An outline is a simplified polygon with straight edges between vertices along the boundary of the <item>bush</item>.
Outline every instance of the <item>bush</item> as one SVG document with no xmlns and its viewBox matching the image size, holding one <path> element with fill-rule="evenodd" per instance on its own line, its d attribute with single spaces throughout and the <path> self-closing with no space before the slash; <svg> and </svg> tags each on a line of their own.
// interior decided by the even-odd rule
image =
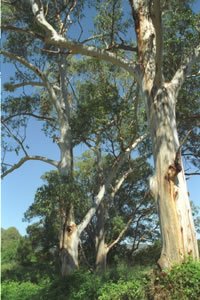
<svg viewBox="0 0 200 300">
<path fill-rule="evenodd" d="M 49 268 L 50 270 L 48 270 L 48 266 L 44 266 L 40 264 L 33 264 L 29 266 L 22 266 L 16 263 L 12 263 L 8 264 L 4 264 L 3 263 L 1 272 L 2 278 L 2 282 L 14 281 L 15 282 L 26 282 L 39 283 L 43 279 L 42 278 L 50 276 L 53 272 L 50 273 L 51 269 Z"/>
<path fill-rule="evenodd" d="M 98 291 L 102 285 L 103 284 L 102 279 L 101 277 L 97 275 L 90 272 L 86 272 L 82 278 L 82 281 L 77 281 L 77 288 L 72 290 L 71 296 L 70 300 L 96 300 Z"/>
<path fill-rule="evenodd" d="M 159 276 L 156 278 L 155 283 L 154 292 L 157 297 L 156 299 L 162 299 L 160 295 L 167 297 L 163 299 L 184 300 L 200 300 L 200 262 L 197 262 L 189 260 L 182 264 L 173 267 L 171 271 L 167 273 L 161 272 Z"/>
<path fill-rule="evenodd" d="M 8 282 L 3 282 L 1 286 L 1 299 L 4 300 L 23 300 L 38 299 L 36 300 L 43 299 L 38 296 L 38 295 L 41 289 L 42 288 L 38 285 L 34 284 L 30 282 L 17 282 L 12 281 Z"/>
<path fill-rule="evenodd" d="M 2 283 L 2 300 L 53 300 L 57 299 L 62 300 L 134 300 L 152 299 L 157 300 L 163 299 L 172 300 L 200 300 L 200 262 L 188 261 L 180 265 L 174 266 L 170 272 L 161 272 L 139 266 L 133 268 L 120 264 L 109 270 L 101 276 L 91 272 L 83 270 L 78 270 L 66 278 L 62 278 L 58 277 L 53 280 L 49 277 L 44 277 L 38 281 L 39 284 L 33 283 L 27 280 L 26 282 L 6 281 Z"/>
<path fill-rule="evenodd" d="M 53 300 L 57 299 L 62 300 L 97 300 L 97 292 L 102 285 L 101 278 L 95 274 L 91 273 L 92 272 L 82 270 L 78 270 L 71 275 L 66 278 L 59 277 L 54 280 L 48 285 L 43 289 L 42 294 L 43 300 Z"/>
<path fill-rule="evenodd" d="M 106 284 L 100 289 L 99 294 L 98 300 L 132 300 L 130 299 L 139 300 L 146 299 L 145 296 L 143 287 L 139 281 L 137 280 L 132 280 L 127 282 L 125 281 L 120 281 L 116 283 L 108 283 Z"/>
</svg>

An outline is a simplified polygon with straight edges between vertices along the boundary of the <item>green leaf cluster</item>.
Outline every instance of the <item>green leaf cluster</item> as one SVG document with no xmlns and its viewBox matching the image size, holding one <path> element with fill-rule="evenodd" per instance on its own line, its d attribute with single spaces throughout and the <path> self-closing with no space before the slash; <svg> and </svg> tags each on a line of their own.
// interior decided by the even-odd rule
<svg viewBox="0 0 200 300">
<path fill-rule="evenodd" d="M 174 266 L 171 271 L 167 272 L 161 272 L 159 276 L 155 280 L 155 292 L 162 297 L 169 297 L 166 299 L 174 300 L 178 300 L 180 299 L 187 300 L 191 299 L 196 300 L 200 299 L 200 262 L 194 261 L 188 259 L 187 261 L 179 265 Z"/>
<path fill-rule="evenodd" d="M 125 299 L 130 300 L 132 299 L 139 300 L 145 299 L 145 295 L 144 290 L 140 282 L 136 280 L 126 281 L 120 280 L 119 282 L 115 283 L 108 283 L 104 285 L 102 289 L 101 288 L 99 292 L 100 296 L 99 295 L 98 300 L 121 300 Z"/>
<path fill-rule="evenodd" d="M 10 263 L 14 261 L 15 261 L 16 257 L 17 248 L 19 244 L 21 236 L 18 231 L 15 227 L 11 227 L 7 229 L 6 230 L 1 228 L 1 260 L 2 264 Z"/>
<path fill-rule="evenodd" d="M 9 282 L 4 282 L 1 287 L 1 295 L 2 295 L 1 299 L 4 300 L 18 300 L 43 299 L 38 296 L 39 291 L 40 293 L 41 288 L 40 286 L 31 282 L 23 282 L 7 281 Z"/>
</svg>

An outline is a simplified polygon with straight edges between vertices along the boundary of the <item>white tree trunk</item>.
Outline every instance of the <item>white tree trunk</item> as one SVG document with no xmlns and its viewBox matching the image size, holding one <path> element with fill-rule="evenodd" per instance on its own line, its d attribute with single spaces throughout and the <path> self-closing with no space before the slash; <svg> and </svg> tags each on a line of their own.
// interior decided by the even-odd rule
<svg viewBox="0 0 200 300">
<path fill-rule="evenodd" d="M 107 244 L 105 242 L 105 237 L 104 237 L 100 240 L 98 240 L 97 250 L 96 255 L 96 261 L 95 263 L 97 272 L 102 272 L 106 271 L 107 261 L 107 257 L 108 251 Z"/>
<path fill-rule="evenodd" d="M 106 214 L 105 207 L 103 201 L 100 204 L 96 214 L 97 218 L 96 231 L 96 242 L 95 240 L 96 248 L 96 267 L 97 271 L 104 271 L 106 270 L 107 250 L 107 246 L 105 243 L 105 233 L 106 235 L 105 228 L 105 212 Z"/>
<path fill-rule="evenodd" d="M 66 58 L 61 53 L 59 63 L 60 85 L 60 94 L 57 100 L 58 111 L 58 118 L 59 122 L 60 134 L 59 144 L 61 157 L 60 156 L 59 171 L 65 184 L 68 185 L 72 183 L 73 179 L 73 159 L 72 142 L 70 122 L 70 106 L 68 94 L 67 89 L 67 71 Z M 68 206 L 62 208 L 63 212 L 61 228 L 60 241 L 61 272 L 62 276 L 67 276 L 77 268 L 78 268 L 78 255 L 79 235 L 77 227 L 75 223 L 74 210 L 74 204 L 70 202 Z"/>
<path fill-rule="evenodd" d="M 166 88 L 162 87 L 162 91 L 158 91 L 157 95 L 154 99 L 151 108 L 150 124 L 153 146 L 153 151 L 155 166 L 155 173 L 150 182 L 150 188 L 155 199 L 157 201 L 159 214 L 162 239 L 163 243 L 161 256 L 158 262 L 161 268 L 169 268 L 175 263 L 183 261 L 189 255 L 194 258 L 198 258 L 198 250 L 191 210 L 183 168 L 180 155 L 180 151 L 176 125 L 174 101 L 173 97 L 175 94 L 170 91 L 170 87 Z"/>
<path fill-rule="evenodd" d="M 76 224 L 72 222 L 68 222 L 61 232 L 60 243 L 60 247 L 61 267 L 61 274 L 62 276 L 66 276 L 73 272 L 74 270 L 78 268 L 78 253 L 79 237 Z"/>
<path fill-rule="evenodd" d="M 161 256 L 158 262 L 161 268 L 169 268 L 175 263 L 181 262 L 189 255 L 194 258 L 198 258 L 198 250 L 194 227 L 183 168 L 181 160 L 175 113 L 175 109 L 177 93 L 177 82 L 164 83 L 162 71 L 162 31 L 160 1 L 158 0 L 149 1 L 145 0 L 130 0 L 137 35 L 138 45 L 138 54 L 142 77 L 141 89 L 145 99 L 147 115 L 152 139 L 153 153 L 155 168 L 155 173 L 150 182 L 150 188 L 154 197 L 157 202 L 159 215 L 162 238 L 162 251 Z"/>
</svg>

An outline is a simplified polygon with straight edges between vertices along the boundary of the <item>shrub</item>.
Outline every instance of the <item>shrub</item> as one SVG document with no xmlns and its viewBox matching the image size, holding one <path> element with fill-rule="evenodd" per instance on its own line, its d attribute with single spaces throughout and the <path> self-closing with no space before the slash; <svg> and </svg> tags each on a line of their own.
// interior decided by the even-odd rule
<svg viewBox="0 0 200 300">
<path fill-rule="evenodd" d="M 96 300 L 98 291 L 102 285 L 102 278 L 99 276 L 90 272 L 86 272 L 85 274 L 84 272 L 84 277 L 82 277 L 82 281 L 77 281 L 77 284 L 78 288 L 72 290 L 71 297 L 68 299 L 73 300 Z"/>
<path fill-rule="evenodd" d="M 42 294 L 42 300 L 53 300 L 57 299 L 62 300 L 97 300 L 97 292 L 101 285 L 102 285 L 101 281 L 101 277 L 88 271 L 78 270 L 71 275 L 66 278 L 59 277 L 55 279 L 48 285 L 43 289 Z"/>
<path fill-rule="evenodd" d="M 159 276 L 156 278 L 155 282 L 154 295 L 156 295 L 157 299 L 161 299 L 161 295 L 167 299 L 180 300 L 178 299 L 185 300 L 200 300 L 200 262 L 197 262 L 189 260 L 182 264 L 174 266 L 171 271 L 167 273 L 161 272 Z"/>
<path fill-rule="evenodd" d="M 50 285 L 47 284 L 41 292 L 40 295 L 42 295 L 42 300 L 53 300 L 57 299 L 62 300 L 102 300 L 107 299 L 111 300 L 114 299 L 118 300 L 123 299 L 129 300 L 130 299 L 144 299 L 144 290 L 143 286 L 144 280 L 144 271 L 138 272 L 140 271 L 134 272 L 134 268 L 130 273 L 126 267 L 121 265 L 119 268 L 115 269 L 117 275 L 113 279 L 114 270 L 107 272 L 101 276 L 97 274 L 88 271 L 80 270 L 76 271 L 71 275 L 66 278 L 58 278 L 51 281 Z"/>
<path fill-rule="evenodd" d="M 179 265 L 175 266 L 171 271 L 166 278 L 166 281 L 168 287 L 169 285 L 171 291 L 172 299 L 200 299 L 200 262 L 189 261 Z"/>
<path fill-rule="evenodd" d="M 20 300 L 41 299 L 43 299 L 38 297 L 38 293 L 40 292 L 41 288 L 39 285 L 34 284 L 30 282 L 17 282 L 11 281 L 9 282 L 3 282 L 1 286 L 1 299 L 4 300 Z"/>
<path fill-rule="evenodd" d="M 120 281 L 116 283 L 108 283 L 106 284 L 100 289 L 99 294 L 98 300 L 132 300 L 130 299 L 139 300 L 146 299 L 145 296 L 143 287 L 139 281 L 138 280 L 124 281 Z"/>
</svg>

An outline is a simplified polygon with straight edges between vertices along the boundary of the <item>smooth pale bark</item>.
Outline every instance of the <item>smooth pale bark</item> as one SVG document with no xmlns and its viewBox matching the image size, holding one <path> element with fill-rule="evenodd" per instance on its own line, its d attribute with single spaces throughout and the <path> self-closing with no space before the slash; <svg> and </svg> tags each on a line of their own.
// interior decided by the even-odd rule
<svg viewBox="0 0 200 300">
<path fill-rule="evenodd" d="M 73 272 L 74 270 L 78 268 L 78 254 L 79 236 L 77 228 L 77 226 L 74 222 L 74 217 L 73 206 L 71 206 L 68 212 L 64 215 L 62 227 L 60 235 L 60 247 L 61 269 L 61 274 L 62 276 L 66 276 Z"/>
<path fill-rule="evenodd" d="M 164 83 L 162 72 L 162 40 L 160 10 L 160 4 L 159 0 L 152 1 L 152 4 L 145 0 L 138 0 L 134 1 L 130 1 L 137 34 L 139 59 L 143 76 L 142 86 L 141 87 L 146 103 L 147 112 L 153 147 L 153 152 L 155 167 L 155 173 L 150 182 L 150 187 L 152 194 L 157 202 L 160 220 L 160 224 L 162 237 L 162 252 L 158 263 L 162 269 L 169 268 L 175 263 L 181 262 L 189 255 L 196 259 L 198 258 L 198 250 L 191 210 L 184 173 L 181 160 L 175 113 L 175 109 L 177 90 L 173 84 Z"/>
<path fill-rule="evenodd" d="M 59 172 L 61 175 L 65 185 L 71 184 L 73 180 L 73 162 L 72 141 L 70 121 L 70 106 L 68 94 L 67 89 L 67 69 L 66 58 L 61 54 L 59 58 L 60 91 L 59 96 L 57 100 L 57 106 L 58 120 L 60 131 L 59 145 L 60 149 L 60 155 Z M 78 254 L 79 236 L 76 223 L 75 224 L 74 208 L 74 204 L 70 202 L 68 208 L 62 207 L 63 212 L 60 237 L 60 248 L 61 268 L 61 272 L 62 276 L 66 276 L 78 268 Z"/>
<path fill-rule="evenodd" d="M 151 109 L 151 129 L 154 152 L 155 170 L 155 175 L 150 179 L 152 193 L 158 204 L 162 241 L 162 251 L 161 256 L 158 262 L 161 268 L 169 268 L 175 263 L 183 261 L 189 254 L 194 258 L 198 258 L 198 251 L 194 227 L 184 173 L 180 157 L 179 148 L 179 144 L 176 126 L 174 103 L 174 95 L 167 89 L 161 91 L 160 96 L 153 99 L 154 103 Z"/>
<path fill-rule="evenodd" d="M 96 252 L 96 263 L 95 263 L 97 272 L 98 271 L 104 271 L 106 270 L 107 250 L 108 249 L 106 244 L 105 241 L 105 233 L 106 235 L 105 228 L 105 212 L 106 214 L 105 205 L 103 201 L 100 204 L 96 214 L 97 219 L 96 228 L 96 238 L 95 242 Z"/>
<path fill-rule="evenodd" d="M 2 179 L 8 175 L 8 174 L 13 172 L 15 170 L 19 168 L 26 162 L 30 160 L 35 160 L 44 162 L 51 165 L 55 167 L 58 167 L 59 162 L 42 156 L 36 155 L 32 156 L 28 155 L 29 156 L 26 156 L 22 158 L 15 164 L 7 170 L 6 171 L 2 173 L 1 177 Z"/>
</svg>

